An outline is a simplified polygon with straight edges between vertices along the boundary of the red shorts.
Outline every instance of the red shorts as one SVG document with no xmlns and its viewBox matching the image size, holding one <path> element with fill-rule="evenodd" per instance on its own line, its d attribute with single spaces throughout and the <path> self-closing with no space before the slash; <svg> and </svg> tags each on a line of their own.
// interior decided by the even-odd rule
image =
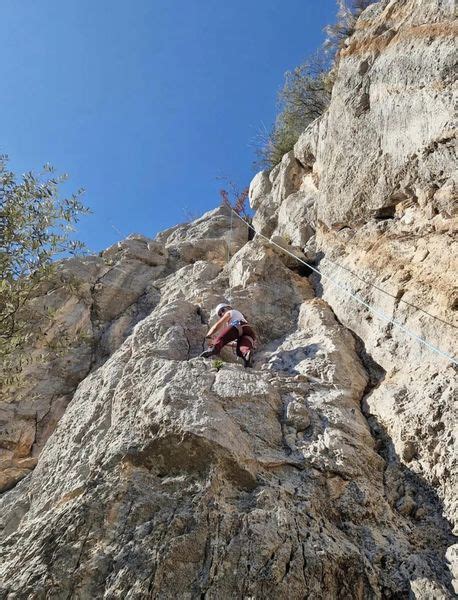
<svg viewBox="0 0 458 600">
<path fill-rule="evenodd" d="M 230 342 L 237 341 L 237 355 L 243 358 L 247 352 L 253 349 L 256 337 L 253 329 L 248 325 L 240 325 L 240 332 L 238 327 L 231 325 L 229 325 L 219 334 L 213 342 L 214 349 L 219 353 L 222 348 Z"/>
</svg>

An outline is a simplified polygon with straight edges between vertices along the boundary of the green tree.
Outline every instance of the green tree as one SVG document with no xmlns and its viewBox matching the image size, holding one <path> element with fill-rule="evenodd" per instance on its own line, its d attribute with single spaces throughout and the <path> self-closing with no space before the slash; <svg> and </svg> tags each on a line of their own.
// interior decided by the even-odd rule
<svg viewBox="0 0 458 600">
<path fill-rule="evenodd" d="M 20 369 L 25 348 L 37 334 L 36 327 L 37 317 L 29 306 L 30 300 L 54 280 L 57 259 L 84 251 L 84 244 L 71 238 L 75 225 L 81 215 L 89 212 L 80 199 L 83 189 L 68 197 L 60 198 L 61 185 L 67 179 L 66 175 L 56 176 L 52 167 L 47 164 L 41 174 L 25 173 L 19 179 L 8 167 L 8 156 L 0 156 L 0 360 L 2 364 L 4 377 L 10 376 L 12 371 Z"/>
<path fill-rule="evenodd" d="M 309 124 L 322 115 L 329 105 L 332 89 L 332 75 L 329 69 L 330 65 L 326 55 L 321 52 L 314 55 L 307 61 L 293 70 L 286 72 L 284 84 L 278 95 L 279 112 L 274 126 L 268 134 L 261 134 L 261 143 L 257 152 L 260 166 L 270 169 L 280 162 L 284 154 L 291 150 L 299 137 Z"/>
</svg>

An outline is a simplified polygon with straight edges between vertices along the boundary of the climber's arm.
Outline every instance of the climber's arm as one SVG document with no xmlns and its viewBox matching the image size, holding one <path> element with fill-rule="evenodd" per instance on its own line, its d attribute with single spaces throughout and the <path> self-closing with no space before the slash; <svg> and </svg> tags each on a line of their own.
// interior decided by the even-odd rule
<svg viewBox="0 0 458 600">
<path fill-rule="evenodd" d="M 207 338 L 212 337 L 214 333 L 215 333 L 224 325 L 228 323 L 230 319 L 230 315 L 228 311 L 211 327 L 206 336 Z"/>
</svg>

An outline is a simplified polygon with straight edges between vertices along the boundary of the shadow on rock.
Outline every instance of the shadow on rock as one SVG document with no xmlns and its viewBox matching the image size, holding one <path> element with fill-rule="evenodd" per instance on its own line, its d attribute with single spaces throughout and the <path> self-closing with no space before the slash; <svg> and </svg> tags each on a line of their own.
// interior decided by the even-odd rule
<svg viewBox="0 0 458 600">
<path fill-rule="evenodd" d="M 434 582 L 440 587 L 443 594 L 447 592 L 451 595 L 439 597 L 454 597 L 451 573 L 448 566 L 446 554 L 449 547 L 457 542 L 450 524 L 443 516 L 444 510 L 443 503 L 434 489 L 425 479 L 404 464 L 396 452 L 394 443 L 381 422 L 369 412 L 367 400 L 376 388 L 384 382 L 385 370 L 366 352 L 363 341 L 355 335 L 358 354 L 364 365 L 369 376 L 369 382 L 364 396 L 361 402 L 361 409 L 366 418 L 375 442 L 376 451 L 383 458 L 385 465 L 383 476 L 384 496 L 395 514 L 404 522 L 399 525 L 404 531 L 410 547 L 409 560 L 402 560 L 395 540 L 390 540 L 390 553 L 380 559 L 384 569 L 394 562 L 398 562 L 400 574 L 404 580 L 410 582 L 411 590 L 406 590 L 406 598 L 412 593 L 417 597 L 437 597 L 438 589 L 434 586 Z M 426 571 L 425 564 L 431 571 Z"/>
</svg>

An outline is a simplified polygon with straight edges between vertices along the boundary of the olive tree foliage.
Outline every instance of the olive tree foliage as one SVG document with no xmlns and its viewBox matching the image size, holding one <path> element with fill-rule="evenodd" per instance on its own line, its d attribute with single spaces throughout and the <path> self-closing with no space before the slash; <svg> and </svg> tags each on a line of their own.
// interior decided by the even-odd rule
<svg viewBox="0 0 458 600">
<path fill-rule="evenodd" d="M 31 300 L 47 287 L 55 283 L 56 259 L 82 252 L 85 248 L 82 243 L 71 238 L 74 226 L 81 215 L 89 212 L 80 199 L 83 189 L 66 198 L 60 198 L 60 188 L 67 176 L 56 176 L 51 166 L 45 165 L 43 173 L 36 175 L 31 172 L 25 173 L 19 179 L 8 167 L 8 156 L 0 156 L 0 358 L 3 378 L 7 378 L 20 369 L 26 357 L 25 350 L 37 335 L 37 326 L 43 327 L 43 314 L 38 314 L 31 306 Z M 48 321 L 53 316 L 48 314 Z"/>
<path fill-rule="evenodd" d="M 270 132 L 261 132 L 260 137 L 260 142 L 257 152 L 259 160 L 258 165 L 264 168 L 270 169 L 280 162 L 284 154 L 292 149 L 298 138 L 308 125 L 323 114 L 330 102 L 332 87 L 332 76 L 327 58 L 324 53 L 317 53 L 304 63 L 293 70 L 285 73 L 285 82 L 278 95 L 278 103 L 279 111 L 274 126 Z"/>
<path fill-rule="evenodd" d="M 354 33 L 357 21 L 362 12 L 371 4 L 373 4 L 378 0 L 337 0 L 338 9 L 336 21 L 335 23 L 326 27 L 325 30 L 327 37 L 325 44 L 325 49 L 338 53 L 343 46 L 346 39 Z"/>
</svg>

